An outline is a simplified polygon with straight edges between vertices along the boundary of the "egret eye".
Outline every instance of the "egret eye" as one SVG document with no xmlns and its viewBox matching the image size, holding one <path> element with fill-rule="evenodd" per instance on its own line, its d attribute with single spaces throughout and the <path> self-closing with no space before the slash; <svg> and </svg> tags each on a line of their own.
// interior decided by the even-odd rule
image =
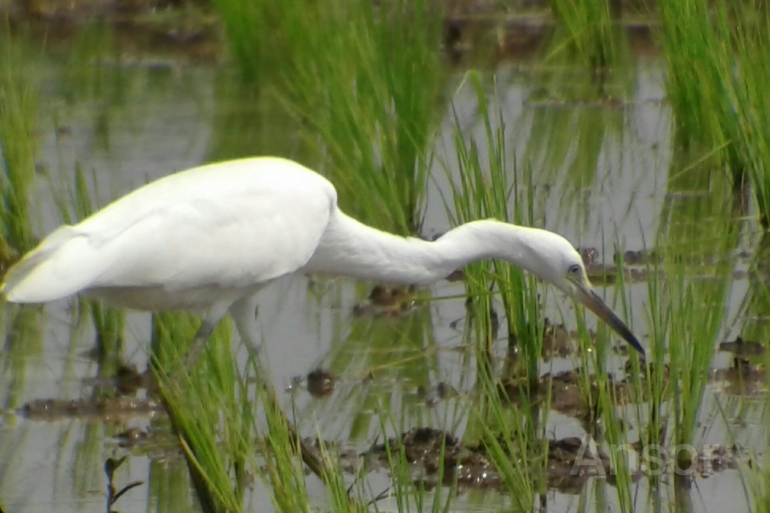
<svg viewBox="0 0 770 513">
<path fill-rule="evenodd" d="M 579 275 L 581 271 L 581 268 L 579 264 L 574 264 L 569 267 L 568 272 L 569 274 L 574 275 Z"/>
</svg>

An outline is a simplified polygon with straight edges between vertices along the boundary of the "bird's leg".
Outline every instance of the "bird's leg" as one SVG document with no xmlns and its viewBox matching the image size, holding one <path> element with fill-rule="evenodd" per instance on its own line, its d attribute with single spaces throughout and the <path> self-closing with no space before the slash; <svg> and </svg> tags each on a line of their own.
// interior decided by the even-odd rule
<svg viewBox="0 0 770 513">
<path fill-rule="evenodd" d="M 215 304 L 206 312 L 201 325 L 194 337 L 185 357 L 184 368 L 187 374 L 190 374 L 207 342 L 215 329 L 227 312 L 229 305 L 225 304 Z"/>
<path fill-rule="evenodd" d="M 229 308 L 230 312 L 242 341 L 250 355 L 254 360 L 258 364 L 259 343 L 255 342 L 257 330 L 256 317 L 257 319 L 257 305 L 256 296 L 250 296 L 237 301 Z"/>
<path fill-rule="evenodd" d="M 289 433 L 290 439 L 297 444 L 301 456 L 304 462 L 316 476 L 326 482 L 327 471 L 325 462 L 307 442 L 300 437 L 298 433 L 281 408 L 274 388 L 269 380 L 265 379 L 259 372 L 258 385 L 262 387 L 269 406 L 273 408 L 281 417 Z M 255 343 L 253 338 L 256 334 L 256 313 L 257 309 L 256 297 L 252 296 L 238 301 L 230 307 L 230 312 L 240 336 L 259 371 L 260 364 L 259 355 L 259 344 Z"/>
</svg>

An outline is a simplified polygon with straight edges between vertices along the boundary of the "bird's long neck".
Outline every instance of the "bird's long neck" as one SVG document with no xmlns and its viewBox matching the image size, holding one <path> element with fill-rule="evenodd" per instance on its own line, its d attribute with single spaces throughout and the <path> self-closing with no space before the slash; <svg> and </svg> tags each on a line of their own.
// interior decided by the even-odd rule
<svg viewBox="0 0 770 513">
<path fill-rule="evenodd" d="M 540 231 L 492 220 L 476 221 L 462 225 L 448 232 L 433 242 L 393 235 L 367 226 L 349 217 L 336 210 L 313 256 L 301 271 L 315 273 L 326 273 L 370 280 L 409 284 L 427 284 L 449 276 L 452 272 L 471 262 L 483 259 L 502 258 L 522 267 L 528 253 L 530 233 Z"/>
</svg>

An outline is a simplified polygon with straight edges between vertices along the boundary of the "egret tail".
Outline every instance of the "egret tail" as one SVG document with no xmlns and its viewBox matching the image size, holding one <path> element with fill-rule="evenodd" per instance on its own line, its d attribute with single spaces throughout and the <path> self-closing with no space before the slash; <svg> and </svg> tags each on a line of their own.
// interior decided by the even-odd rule
<svg viewBox="0 0 770 513">
<path fill-rule="evenodd" d="M 77 293 L 88 287 L 102 273 L 104 260 L 85 235 L 78 232 L 70 226 L 62 226 L 49 236 L 36 248 L 16 264 L 9 269 L 2 284 L 2 290 L 8 301 L 19 303 L 41 303 L 60 299 Z"/>
</svg>

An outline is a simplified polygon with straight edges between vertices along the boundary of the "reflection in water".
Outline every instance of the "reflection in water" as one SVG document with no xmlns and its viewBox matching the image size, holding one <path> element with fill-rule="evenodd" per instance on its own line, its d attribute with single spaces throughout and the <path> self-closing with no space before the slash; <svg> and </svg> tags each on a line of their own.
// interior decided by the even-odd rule
<svg viewBox="0 0 770 513">
<path fill-rule="evenodd" d="M 622 75 L 606 79 L 598 90 L 595 77 L 560 66 L 534 73 L 510 67 L 496 73 L 497 92 L 515 161 L 531 173 L 536 220 L 585 247 L 596 248 L 596 263 L 610 264 L 615 251 L 644 250 L 671 242 L 685 272 L 693 271 L 693 257 L 749 251 L 756 245 L 749 222 L 733 226 L 730 188 L 713 173 L 687 173 L 688 161 L 669 158 L 669 108 L 661 102 L 660 65 L 630 62 Z M 96 25 L 82 32 L 64 68 L 46 60 L 41 100 L 39 162 L 48 169 L 49 178 L 38 177 L 30 197 L 38 236 L 58 225 L 65 205 L 74 197 L 76 169 L 81 169 L 94 204 L 102 204 L 155 177 L 205 161 L 268 153 L 310 160 L 318 157 L 307 145 L 298 120 L 286 115 L 274 90 L 246 91 L 225 68 L 121 66 L 113 57 L 109 32 Z M 294 375 L 318 368 L 329 369 L 315 380 L 324 401 L 295 396 L 304 434 L 316 434 L 365 448 L 379 435 L 399 436 L 418 426 L 438 426 L 454 434 L 465 433 L 472 393 L 477 386 L 473 351 L 454 351 L 464 340 L 451 323 L 465 316 L 464 299 L 427 301 L 463 293 L 460 285 L 440 285 L 429 291 L 418 291 L 415 303 L 381 287 L 373 298 L 369 288 L 345 281 L 313 284 L 299 277 L 264 293 L 260 319 L 275 381 L 286 385 Z M 108 489 L 103 462 L 121 451 L 114 437 L 124 433 L 150 433 L 166 429 L 161 419 L 112 416 L 115 426 L 103 421 L 111 399 L 99 397 L 81 379 L 107 371 L 79 355 L 96 341 L 114 340 L 114 354 L 144 368 L 150 335 L 148 316 L 135 316 L 123 321 L 109 312 L 94 310 L 88 323 L 89 304 L 78 302 L 45 309 L 5 307 L 1 317 L 6 337 L 0 357 L 0 397 L 6 413 L 0 431 L 0 495 L 9 511 L 28 509 L 104 511 L 104 498 L 94 493 Z M 165 512 L 188 511 L 192 505 L 186 468 L 176 454 L 138 449 L 115 473 L 116 487 L 137 481 L 146 483 L 122 496 L 119 508 Z M 543 314 L 555 320 L 544 344 L 543 381 L 557 381 L 573 395 L 551 396 L 551 410 L 564 411 L 574 406 L 581 389 L 573 383 L 570 357 L 561 348 L 575 327 L 569 305 L 550 293 Z M 718 296 L 711 304 L 726 305 L 725 322 L 713 329 L 739 336 L 741 303 L 747 298 L 752 340 L 767 340 L 765 283 L 753 277 Z M 728 419 L 708 417 L 715 400 L 705 400 L 703 423 L 716 426 L 703 439 L 724 442 L 728 432 L 748 444 L 763 434 L 737 432 L 727 424 L 732 418 L 757 427 L 759 406 L 738 399 L 721 402 Z M 435 180 L 429 183 L 423 232 L 444 231 L 448 225 L 441 194 L 448 191 L 442 169 L 434 169 Z M 461 87 L 455 99 L 459 121 L 468 135 L 485 140 L 473 91 Z M 602 510 L 615 506 L 615 492 L 600 479 L 576 490 Z M 628 286 L 635 330 L 647 327 L 647 284 Z M 714 379 L 727 380 L 735 374 L 744 383 L 760 368 L 720 357 Z M 410 304 L 400 315 L 356 316 L 354 308 L 369 295 L 369 303 Z M 56 407 L 77 410 L 44 422 L 16 417 L 12 410 L 28 403 L 28 413 Z M 564 440 L 581 433 L 570 418 L 554 413 L 543 421 Z M 734 473 L 710 483 L 733 498 L 737 479 Z M 508 332 L 492 339 L 494 354 L 504 355 Z M 83 410 L 101 404 L 98 423 L 84 417 Z M 549 494 L 550 506 L 569 510 L 561 494 Z M 635 266 L 655 270 L 659 261 L 634 261 Z M 452 120 L 443 125 L 443 140 L 451 140 Z M 518 390 L 508 381 L 502 389 L 519 398 Z M 724 194 L 686 195 L 707 188 Z M 690 502 L 677 491 L 683 507 L 699 509 Z M 725 392 L 744 395 L 746 388 L 732 388 Z M 494 299 L 489 310 L 505 311 Z M 470 503 L 487 500 L 468 495 Z M 478 420 L 470 431 L 484 428 Z M 458 173 L 450 160 L 450 175 Z"/>
</svg>

